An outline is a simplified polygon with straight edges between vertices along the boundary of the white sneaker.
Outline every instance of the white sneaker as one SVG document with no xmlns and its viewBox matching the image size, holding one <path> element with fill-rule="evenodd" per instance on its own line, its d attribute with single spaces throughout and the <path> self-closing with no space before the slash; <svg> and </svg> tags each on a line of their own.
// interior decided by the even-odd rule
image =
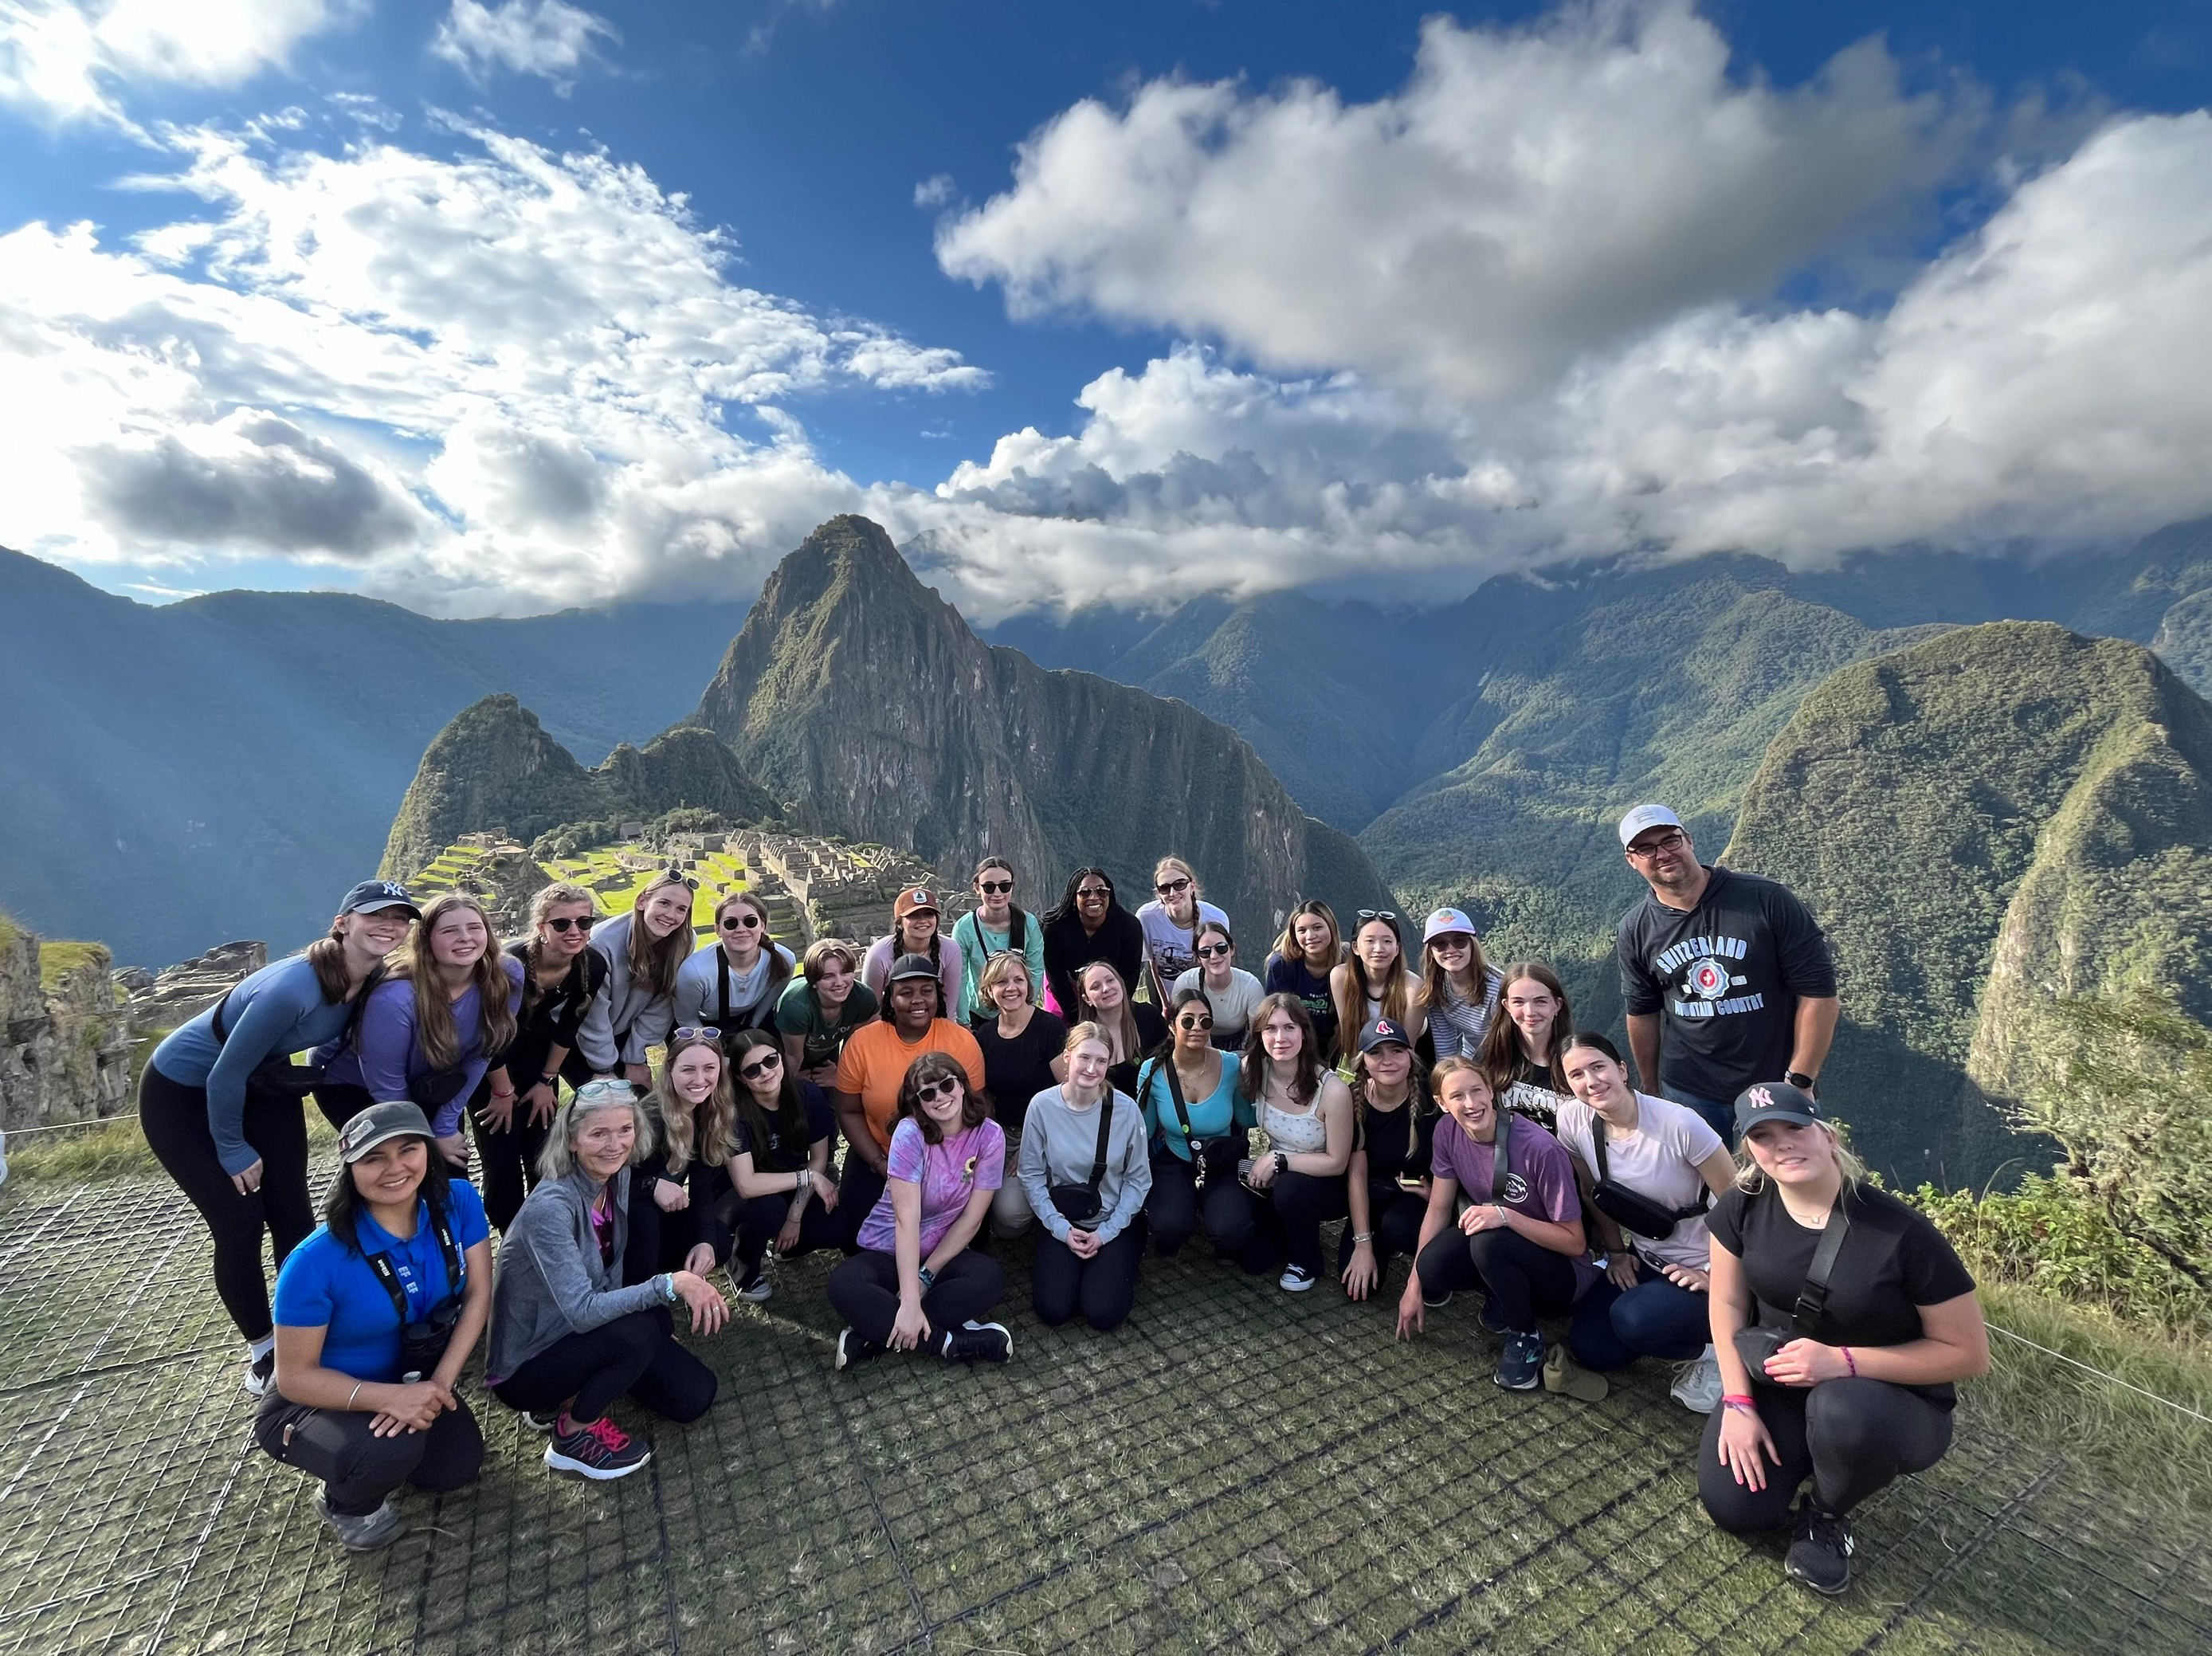
<svg viewBox="0 0 2212 1656">
<path fill-rule="evenodd" d="M 1709 1343 L 1698 1359 L 1682 1365 L 1669 1394 L 1690 1411 L 1709 1416 L 1721 1404 L 1724 1385 L 1717 1364 L 1715 1347 Z"/>
<path fill-rule="evenodd" d="M 265 1397 L 273 1385 L 274 1353 L 273 1348 L 258 1357 L 248 1354 L 241 1382 L 242 1390 L 250 1397 L 259 1398 Z"/>
<path fill-rule="evenodd" d="M 1300 1267 L 1292 1265 L 1287 1266 L 1279 1279 L 1279 1287 L 1284 1291 L 1294 1294 L 1304 1293 L 1314 1286 L 1317 1279 L 1315 1274 Z"/>
<path fill-rule="evenodd" d="M 775 1293 L 775 1284 L 764 1269 L 750 1282 L 738 1290 L 738 1297 L 749 1303 L 758 1305 L 768 1303 Z"/>
</svg>

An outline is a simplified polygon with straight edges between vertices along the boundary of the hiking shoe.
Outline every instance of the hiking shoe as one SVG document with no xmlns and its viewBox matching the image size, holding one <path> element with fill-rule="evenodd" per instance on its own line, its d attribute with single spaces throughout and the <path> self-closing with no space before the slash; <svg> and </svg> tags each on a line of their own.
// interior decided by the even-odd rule
<svg viewBox="0 0 2212 1656">
<path fill-rule="evenodd" d="M 1010 1330 L 998 1323 L 978 1323 L 971 1318 L 961 1326 L 948 1330 L 942 1340 L 941 1353 L 946 1361 L 1005 1363 L 1010 1360 L 1012 1346 Z"/>
<path fill-rule="evenodd" d="M 885 1349 L 880 1344 L 860 1336 L 854 1328 L 848 1326 L 840 1332 L 836 1344 L 834 1367 L 841 1372 L 879 1355 Z"/>
<path fill-rule="evenodd" d="M 594 1481 L 608 1481 L 625 1476 L 643 1466 L 651 1458 L 651 1449 L 620 1428 L 610 1417 L 604 1417 L 565 1434 L 557 1430 L 543 1458 L 550 1469 L 574 1472 Z"/>
<path fill-rule="evenodd" d="M 1604 1376 L 1582 1367 L 1573 1359 L 1565 1346 L 1547 1348 L 1543 1356 L 1540 1383 L 1547 1392 L 1569 1396 L 1588 1403 L 1603 1400 L 1609 1392 L 1609 1384 Z"/>
<path fill-rule="evenodd" d="M 1311 1288 L 1317 1280 L 1315 1273 L 1296 1265 L 1288 1265 L 1279 1278 L 1279 1287 L 1284 1291 L 1294 1294 L 1301 1294 Z"/>
<path fill-rule="evenodd" d="M 524 1410 L 520 1412 L 521 1422 L 529 1429 L 540 1434 L 550 1434 L 555 1430 L 558 1416 L 557 1411 L 541 1414 L 534 1411 Z"/>
<path fill-rule="evenodd" d="M 1499 1386 L 1514 1391 L 1528 1391 L 1538 1387 L 1544 1361 L 1544 1342 L 1540 1333 L 1510 1333 L 1493 1379 Z"/>
<path fill-rule="evenodd" d="M 380 1549 L 395 1541 L 405 1531 L 405 1523 L 389 1498 L 370 1513 L 357 1516 L 340 1514 L 330 1510 L 325 1492 L 318 1491 L 313 1499 L 313 1508 L 334 1532 L 344 1549 L 351 1553 L 367 1553 Z"/>
<path fill-rule="evenodd" d="M 1842 1593 L 1850 1583 L 1854 1541 L 1846 1519 L 1818 1507 L 1809 1492 L 1798 1507 L 1793 1538 L 1785 1556 L 1784 1573 L 1790 1578 L 1829 1597 Z"/>
<path fill-rule="evenodd" d="M 1720 1405 L 1724 1389 L 1714 1346 L 1708 1343 L 1700 1357 L 1681 1366 L 1669 1394 L 1691 1412 L 1709 1416 Z"/>
<path fill-rule="evenodd" d="M 241 1381 L 242 1388 L 248 1396 L 257 1398 L 264 1397 L 272 1387 L 275 1362 L 273 1345 L 269 1351 L 258 1357 L 248 1355 Z"/>
<path fill-rule="evenodd" d="M 1507 1322 L 1498 1300 L 1493 1297 L 1486 1297 L 1480 1315 L 1480 1321 L 1484 1329 L 1494 1334 L 1510 1336 L 1516 1332 Z"/>
<path fill-rule="evenodd" d="M 771 1299 L 775 1291 L 774 1282 L 763 1270 L 756 1275 L 750 1282 L 737 1290 L 738 1298 L 755 1305 L 765 1304 Z"/>
</svg>

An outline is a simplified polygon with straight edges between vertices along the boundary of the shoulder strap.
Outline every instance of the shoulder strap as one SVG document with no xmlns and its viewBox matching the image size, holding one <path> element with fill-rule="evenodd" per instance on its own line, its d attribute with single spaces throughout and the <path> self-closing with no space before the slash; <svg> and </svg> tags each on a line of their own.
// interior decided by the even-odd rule
<svg viewBox="0 0 2212 1656">
<path fill-rule="evenodd" d="M 1100 1123 L 1094 1165 L 1088 1182 L 1094 1190 L 1103 1183 L 1108 1163 L 1109 1138 L 1115 1096 L 1110 1086 L 1100 1106 Z"/>
<path fill-rule="evenodd" d="M 445 1211 L 432 1205 L 429 1218 L 445 1267 L 448 1294 L 460 1291 L 465 1277 L 465 1263 L 453 1237 Z M 380 1250 L 363 1258 L 387 1293 L 402 1326 L 413 1320 L 407 1298 L 387 1253 Z"/>
<path fill-rule="evenodd" d="M 1493 1150 L 1493 1162 L 1492 1183 L 1492 1201 L 1502 1204 L 1507 1198 L 1508 1186 L 1511 1173 L 1510 1147 L 1510 1123 L 1513 1118 L 1511 1111 L 1500 1109 L 1495 1111 L 1497 1128 Z"/>
<path fill-rule="evenodd" d="M 1850 1226 L 1846 1211 L 1849 1192 L 1847 1185 L 1839 1194 L 1809 1266 L 1793 1312 L 1796 1331 L 1800 1337 L 1814 1338 L 1827 1300 L 1829 1277 Z"/>
<path fill-rule="evenodd" d="M 726 954 L 717 941 L 715 947 L 718 988 L 718 1012 L 717 1028 L 728 1030 L 731 1021 L 729 998 L 730 977 Z"/>
<path fill-rule="evenodd" d="M 1189 1113 L 1176 1068 L 1170 1056 L 1152 1059 L 1156 1068 L 1164 1073 L 1170 1097 L 1188 1145 L 1193 1143 L 1194 1136 Z"/>
<path fill-rule="evenodd" d="M 1018 953 L 1026 953 L 1028 916 L 1018 906 L 1012 906 L 1008 936 L 1010 951 Z"/>
</svg>

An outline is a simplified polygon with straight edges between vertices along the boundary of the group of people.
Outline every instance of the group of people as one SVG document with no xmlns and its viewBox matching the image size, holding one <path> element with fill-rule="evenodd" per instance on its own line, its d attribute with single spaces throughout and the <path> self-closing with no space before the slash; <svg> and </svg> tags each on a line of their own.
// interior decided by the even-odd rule
<svg viewBox="0 0 2212 1656">
<path fill-rule="evenodd" d="M 484 1441 L 459 1382 L 480 1342 L 489 1393 L 548 1438 L 547 1466 L 592 1479 L 625 1476 L 651 1454 L 610 1412 L 618 1398 L 681 1422 L 713 1406 L 717 1376 L 678 1333 L 712 1336 L 729 1316 L 715 1272 L 756 1305 L 774 1295 L 773 1262 L 829 1249 L 839 1371 L 891 1352 L 970 1363 L 1011 1360 L 1001 1257 L 1026 1245 L 1035 1320 L 1113 1331 L 1133 1314 L 1146 1253 L 1173 1257 L 1200 1237 L 1224 1265 L 1304 1294 L 1322 1280 L 1325 1226 L 1342 1221 L 1334 1269 L 1350 1300 L 1383 1300 L 1401 1258 L 1392 1327 L 1408 1339 L 1462 1294 L 1498 1340 L 1498 1385 L 1600 1399 L 1608 1374 L 1646 1357 L 1681 1364 L 1674 1395 L 1706 1416 L 1698 1489 L 1714 1521 L 1735 1532 L 1789 1527 L 1788 1574 L 1826 1592 L 1850 1580 L 1852 1508 L 1948 1448 L 1954 1385 L 1988 1364 L 1972 1280 L 1929 1222 L 1867 1181 L 1815 1093 L 1838 1009 L 1826 939 L 1802 902 L 1774 881 L 1704 863 L 1673 811 L 1644 805 L 1619 825 L 1626 861 L 1647 884 L 1616 940 L 1630 1053 L 1575 1020 L 1560 975 L 1535 959 L 1492 965 L 1465 912 L 1440 907 L 1421 922 L 1417 963 L 1392 911 L 1359 910 L 1346 937 L 1326 903 L 1299 902 L 1256 976 L 1188 863 L 1163 859 L 1150 900 L 1131 912 L 1104 868 L 1081 868 L 1042 916 L 1015 903 L 1016 870 L 993 856 L 975 869 L 975 904 L 946 934 L 927 887 L 899 893 L 889 935 L 867 948 L 824 937 L 797 958 L 770 937 L 765 908 L 741 890 L 714 904 L 713 937 L 693 948 L 694 881 L 672 868 L 599 923 L 591 892 L 558 883 L 537 894 L 526 936 L 501 946 L 476 900 L 368 880 L 347 893 L 328 936 L 255 974 L 159 1045 L 141 1083 L 144 1132 L 212 1233 L 216 1288 L 242 1337 L 262 1447 L 321 1481 L 318 1507 L 348 1549 L 380 1547 L 400 1531 L 396 1489 L 453 1490 L 477 1476 Z M 310 1096 L 338 1130 L 340 1167 L 316 1222 L 302 1107 Z M 273 1305 L 260 1263 L 264 1233 L 278 1264 Z"/>
</svg>

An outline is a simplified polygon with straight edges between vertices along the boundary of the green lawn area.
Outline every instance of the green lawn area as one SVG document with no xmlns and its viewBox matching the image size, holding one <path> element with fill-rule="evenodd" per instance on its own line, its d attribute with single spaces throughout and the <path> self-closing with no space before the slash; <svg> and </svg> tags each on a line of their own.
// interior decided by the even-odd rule
<svg viewBox="0 0 2212 1656">
<path fill-rule="evenodd" d="M 1777 1548 L 1717 1535 L 1696 1506 L 1690 1456 L 1701 1422 L 1666 1399 L 1667 1371 L 1647 1367 L 1595 1407 L 1492 1385 L 1496 1342 L 1455 1303 L 1418 1345 L 1394 1342 L 1381 1306 L 1353 1306 L 1327 1286 L 1297 1300 L 1213 1262 L 1201 1242 L 1177 1261 L 1148 1260 L 1135 1318 L 1115 1336 L 1042 1329 L 1027 1312 L 1027 1246 L 1006 1249 L 1014 1362 L 974 1373 L 903 1357 L 834 1373 L 823 1258 L 781 1268 L 776 1296 L 699 1347 L 723 1379 L 715 1409 L 688 1429 L 623 1417 L 653 1437 L 652 1465 L 616 1485 L 556 1481 L 537 1461 L 544 1443 L 494 1403 L 482 1408 L 489 1451 L 480 1483 L 453 1497 L 404 1499 L 411 1533 L 384 1555 L 345 1560 L 309 1511 L 310 1483 L 251 1448 L 234 1343 L 206 1276 L 204 1234 L 165 1180 L 132 1176 L 0 1191 L 0 1288 L 10 1323 L 0 1363 L 16 1446 L 0 1490 L 0 1650 L 33 1652 L 893 1652 L 1660 1651 L 2199 1653 L 2212 1646 L 2212 1549 L 2203 1527 L 1978 1416 L 1970 1388 L 1955 1449 L 1934 1471 L 1890 1489 L 1860 1514 L 1860 1580 L 1832 1603 L 1784 1582 Z"/>
</svg>

